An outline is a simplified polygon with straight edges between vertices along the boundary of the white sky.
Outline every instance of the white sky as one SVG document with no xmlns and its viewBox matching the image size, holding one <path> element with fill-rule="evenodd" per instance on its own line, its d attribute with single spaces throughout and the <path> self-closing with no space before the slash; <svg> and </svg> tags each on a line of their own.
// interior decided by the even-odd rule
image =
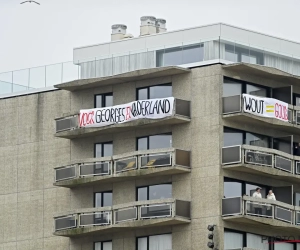
<svg viewBox="0 0 300 250">
<path fill-rule="evenodd" d="M 171 0 L 89 0 L 37 0 L 41 5 L 30 3 L 19 5 L 23 0 L 0 0 L 0 72 L 8 71 L 68 61 L 72 61 L 73 48 L 82 46 L 110 41 L 111 25 L 117 23 L 127 24 L 127 32 L 139 36 L 140 17 L 144 15 L 150 15 L 167 19 L 167 29 L 172 30 L 203 25 L 213 23 L 222 22 L 284 38 L 300 42 L 299 16 L 300 0 Z"/>
</svg>

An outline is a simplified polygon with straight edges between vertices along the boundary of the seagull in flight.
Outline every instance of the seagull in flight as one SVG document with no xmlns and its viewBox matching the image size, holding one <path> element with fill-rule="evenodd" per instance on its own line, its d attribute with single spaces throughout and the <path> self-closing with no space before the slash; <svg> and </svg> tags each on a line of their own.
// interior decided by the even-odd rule
<svg viewBox="0 0 300 250">
<path fill-rule="evenodd" d="M 34 3 L 39 5 L 41 4 L 35 1 L 29 0 L 22 2 L 19 4 L 30 3 Z"/>
</svg>

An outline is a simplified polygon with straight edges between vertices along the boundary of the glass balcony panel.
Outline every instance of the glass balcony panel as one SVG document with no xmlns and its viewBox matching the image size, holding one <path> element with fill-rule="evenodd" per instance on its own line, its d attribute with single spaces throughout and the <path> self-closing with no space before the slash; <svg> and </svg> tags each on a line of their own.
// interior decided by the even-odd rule
<svg viewBox="0 0 300 250">
<path fill-rule="evenodd" d="M 183 100 L 179 99 L 176 99 L 175 102 L 175 113 L 178 115 L 187 116 L 185 117 L 190 117 L 190 101 Z"/>
<path fill-rule="evenodd" d="M 270 204 L 266 204 L 255 202 L 250 201 L 246 201 L 246 214 L 249 215 L 253 215 L 257 216 L 266 217 L 272 218 L 273 216 L 273 206 Z"/>
<path fill-rule="evenodd" d="M 141 156 L 141 168 L 162 167 L 165 166 L 171 166 L 172 164 L 172 157 L 171 153 L 163 153 L 165 154 L 161 154 L 149 155 Z"/>
<path fill-rule="evenodd" d="M 295 165 L 295 174 L 299 175 L 300 173 L 300 162 L 296 162 Z"/>
<path fill-rule="evenodd" d="M 98 175 L 109 175 L 110 173 L 110 162 L 95 162 L 97 163 L 83 164 L 79 166 L 80 170 L 80 176 Z"/>
<path fill-rule="evenodd" d="M 160 205 L 154 204 L 156 205 L 152 205 L 142 206 L 141 209 L 141 215 L 140 213 L 141 218 L 153 218 L 164 217 L 168 217 L 172 216 L 172 208 L 171 204 L 158 204 Z"/>
<path fill-rule="evenodd" d="M 137 161 L 136 157 L 132 157 L 130 158 L 123 159 L 117 160 L 115 162 L 115 169 L 116 173 L 118 173 L 135 169 L 137 168 Z"/>
<path fill-rule="evenodd" d="M 189 218 L 191 217 L 190 212 L 190 203 L 191 202 L 187 201 L 176 200 L 175 206 L 176 216 L 179 216 Z"/>
<path fill-rule="evenodd" d="M 13 92 L 16 93 L 14 92 L 19 92 L 26 91 L 28 89 L 27 86 L 20 85 L 16 84 L 13 84 Z"/>
<path fill-rule="evenodd" d="M 13 73 L 15 72 L 10 71 L 12 72 L 8 72 L 0 73 L 0 82 L 4 81 L 3 82 L 13 83 Z"/>
<path fill-rule="evenodd" d="M 240 95 L 236 95 L 236 96 L 223 97 L 222 99 L 223 105 L 223 114 L 237 113 L 241 112 L 241 97 Z"/>
<path fill-rule="evenodd" d="M 76 220 L 75 216 L 68 216 L 66 217 L 56 218 L 55 221 L 55 231 L 71 228 L 77 227 L 76 226 Z"/>
<path fill-rule="evenodd" d="M 13 93 L 12 92 L 13 88 L 12 86 L 13 84 L 8 82 L 0 81 L 0 95 L 5 94 Z"/>
<path fill-rule="evenodd" d="M 231 146 L 229 147 L 223 147 L 222 150 L 222 164 L 229 164 L 240 163 L 241 161 L 241 147 L 239 146 Z"/>
<path fill-rule="evenodd" d="M 300 125 L 300 111 L 296 111 L 296 119 L 295 117 L 296 121 L 296 124 L 299 125 Z"/>
<path fill-rule="evenodd" d="M 67 82 L 75 80 L 77 80 L 81 77 L 79 75 L 80 70 L 78 65 L 77 65 L 72 62 L 64 62 L 62 66 L 63 70 L 62 71 L 62 82 Z"/>
<path fill-rule="evenodd" d="M 46 86 L 53 86 L 53 85 L 62 83 L 62 63 L 58 63 L 60 64 L 55 64 L 46 66 L 45 71 L 46 69 L 45 76 Z"/>
<path fill-rule="evenodd" d="M 239 197 L 234 197 L 230 198 L 226 198 L 222 199 L 222 215 L 225 216 L 236 215 L 241 214 L 242 210 L 242 206 L 241 199 L 243 198 Z"/>
<path fill-rule="evenodd" d="M 57 181 L 69 179 L 75 178 L 76 176 L 76 166 L 69 166 L 71 167 L 66 167 L 58 169 L 55 170 L 55 174 L 56 180 Z"/>
<path fill-rule="evenodd" d="M 300 225 L 300 211 L 296 211 L 296 218 L 294 219 L 296 219 L 295 223 L 297 224 L 295 225 Z"/>
<path fill-rule="evenodd" d="M 29 87 L 32 88 L 42 88 L 46 87 L 46 68 L 44 65 L 43 67 L 31 68 L 29 74 Z"/>
<path fill-rule="evenodd" d="M 273 163 L 273 159 L 272 154 L 265 153 L 261 152 L 255 151 L 246 150 L 245 153 L 245 163 L 255 164 L 260 165 L 272 167 Z"/>
<path fill-rule="evenodd" d="M 13 73 L 13 83 L 19 85 L 27 87 L 29 86 L 29 69 L 23 69 L 25 70 L 21 70 L 15 71 Z"/>
<path fill-rule="evenodd" d="M 290 223 L 292 222 L 292 212 L 291 210 L 276 206 L 275 209 L 275 217 L 276 219 Z"/>
<path fill-rule="evenodd" d="M 80 226 L 88 226 L 105 225 L 109 225 L 111 221 L 111 212 L 94 212 L 96 213 L 85 214 L 81 214 L 80 217 Z"/>
<path fill-rule="evenodd" d="M 78 116 L 76 116 L 72 117 L 64 118 L 56 120 L 56 132 L 64 131 L 65 130 L 69 130 L 78 126 Z"/>
<path fill-rule="evenodd" d="M 278 156 L 275 156 L 275 168 L 280 169 L 284 171 L 290 172 L 291 174 L 292 170 L 292 160 L 290 160 L 286 158 Z"/>
<path fill-rule="evenodd" d="M 137 208 L 135 207 L 129 207 L 131 208 L 120 209 L 116 211 L 115 212 L 115 223 L 123 222 L 125 221 L 136 220 L 137 218 Z"/>
</svg>

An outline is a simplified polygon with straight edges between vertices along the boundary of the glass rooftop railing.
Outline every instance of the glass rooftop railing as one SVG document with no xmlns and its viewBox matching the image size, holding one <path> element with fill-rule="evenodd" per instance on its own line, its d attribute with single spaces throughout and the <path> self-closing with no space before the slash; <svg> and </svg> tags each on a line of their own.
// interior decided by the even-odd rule
<svg viewBox="0 0 300 250">
<path fill-rule="evenodd" d="M 240 42 L 218 37 L 202 39 L 176 44 L 170 44 L 158 47 L 126 52 L 121 54 L 97 55 L 93 58 L 88 59 L 75 62 L 66 62 L 38 67 L 2 73 L 0 73 L 0 96 L 25 91 L 49 87 L 66 82 L 79 79 L 85 79 L 99 77 L 106 77 L 140 69 L 151 68 L 166 66 L 179 66 L 188 67 L 219 62 L 224 63 L 233 63 L 242 62 L 272 67 L 300 77 L 300 58 L 285 54 L 278 51 L 273 51 L 260 47 L 255 44 L 244 44 Z"/>
</svg>

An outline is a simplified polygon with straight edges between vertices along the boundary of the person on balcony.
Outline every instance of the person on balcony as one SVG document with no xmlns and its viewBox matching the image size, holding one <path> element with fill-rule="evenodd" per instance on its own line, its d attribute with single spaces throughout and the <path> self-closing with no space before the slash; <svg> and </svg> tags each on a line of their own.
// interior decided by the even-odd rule
<svg viewBox="0 0 300 250">
<path fill-rule="evenodd" d="M 269 190 L 269 194 L 268 192 L 267 198 L 268 200 L 272 200 L 276 201 L 276 199 L 275 195 L 272 190 Z M 271 205 L 267 207 L 267 214 L 268 216 L 272 216 L 272 207 Z"/>
<path fill-rule="evenodd" d="M 261 205 L 257 204 L 255 204 L 253 205 L 254 209 L 254 213 L 260 215 L 262 214 L 262 209 Z M 261 188 L 259 187 L 257 187 L 255 192 L 253 193 L 252 197 L 257 198 L 258 198 L 262 199 L 261 190 Z"/>
</svg>

